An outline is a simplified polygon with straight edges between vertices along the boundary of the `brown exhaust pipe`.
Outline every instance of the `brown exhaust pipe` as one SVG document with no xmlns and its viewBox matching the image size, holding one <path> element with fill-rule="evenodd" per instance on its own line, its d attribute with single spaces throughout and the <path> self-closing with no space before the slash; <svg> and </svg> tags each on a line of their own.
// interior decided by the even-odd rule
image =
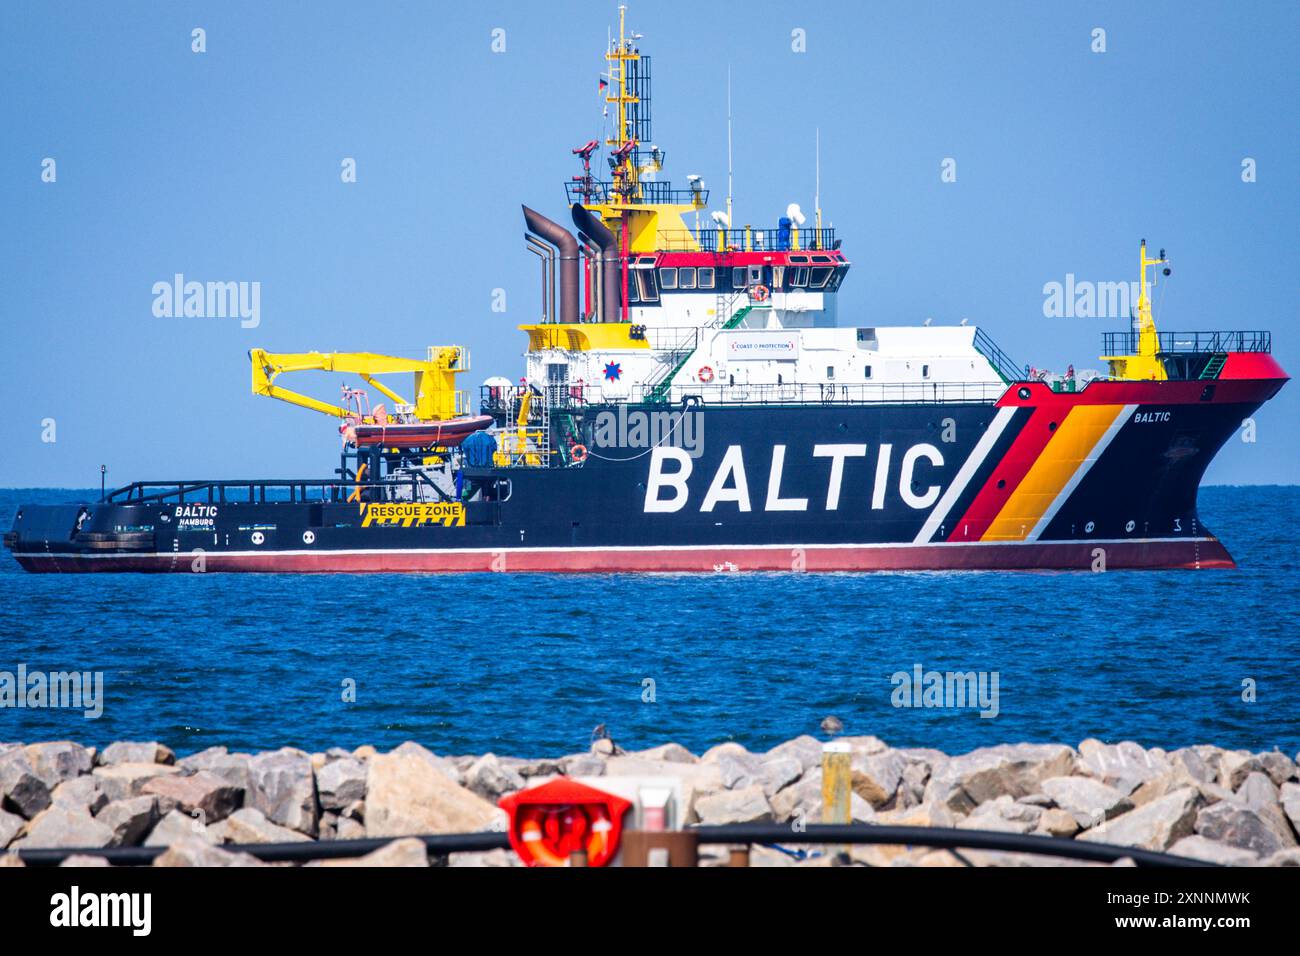
<svg viewBox="0 0 1300 956">
<path fill-rule="evenodd" d="M 602 255 L 601 275 L 602 285 L 600 322 L 618 322 L 621 301 L 620 288 L 620 258 L 617 242 L 612 232 L 596 217 L 580 204 L 573 204 L 572 209 L 572 218 L 579 231 L 594 242 L 600 248 Z"/>
<path fill-rule="evenodd" d="M 559 285 L 559 322 L 567 324 L 577 324 L 579 308 L 579 252 L 576 238 L 568 231 L 553 221 L 528 207 L 522 206 L 527 227 L 531 232 L 554 245 L 558 249 L 560 266 Z"/>
<path fill-rule="evenodd" d="M 603 313 L 601 305 L 603 294 L 603 285 L 601 277 L 601 261 L 599 248 L 592 243 L 588 237 L 579 232 L 579 243 L 582 254 L 588 261 L 589 274 L 588 279 L 588 293 L 590 298 L 584 308 L 584 318 L 593 321 L 599 321 Z M 589 317 L 585 314 L 585 310 L 589 304 L 591 312 Z"/>
</svg>

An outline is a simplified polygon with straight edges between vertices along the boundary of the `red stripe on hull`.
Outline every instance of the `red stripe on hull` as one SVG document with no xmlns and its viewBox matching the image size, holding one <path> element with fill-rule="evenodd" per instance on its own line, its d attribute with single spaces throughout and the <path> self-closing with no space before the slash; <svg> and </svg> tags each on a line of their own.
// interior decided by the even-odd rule
<svg viewBox="0 0 1300 956">
<path fill-rule="evenodd" d="M 951 542 L 975 542 L 980 540 L 1056 433 L 1050 426 L 1054 421 L 1058 427 L 1069 413 L 1070 408 L 1040 407 L 1034 411 L 965 513 L 954 525 L 947 539 Z"/>
<path fill-rule="evenodd" d="M 1056 392 L 1042 381 L 1012 383 L 997 403 L 998 407 L 1025 406 L 1060 408 L 1094 404 L 1195 405 L 1208 401 L 1215 404 L 1263 402 L 1274 396 L 1288 380 L 1283 369 L 1267 353 L 1230 353 L 1219 379 L 1169 380 L 1150 381 L 1098 379 L 1089 382 L 1079 392 Z M 1206 385 L 1215 384 L 1211 398 L 1206 399 Z M 1028 395 L 1021 398 L 1020 389 L 1027 389 Z"/>
<path fill-rule="evenodd" d="M 1196 569 L 1236 567 L 1234 561 L 1219 541 L 1212 539 L 1098 543 L 1094 542 L 879 547 L 865 546 L 790 548 L 725 547 L 713 549 L 580 550 L 473 552 L 441 551 L 412 552 L 390 551 L 240 554 L 236 555 L 206 554 L 205 572 L 459 573 L 500 571 L 537 572 L 706 572 L 733 571 L 1092 570 L 1095 550 L 1104 547 L 1106 569 Z M 25 569 L 35 572 L 192 572 L 190 554 L 99 556 L 19 554 L 14 556 Z"/>
</svg>

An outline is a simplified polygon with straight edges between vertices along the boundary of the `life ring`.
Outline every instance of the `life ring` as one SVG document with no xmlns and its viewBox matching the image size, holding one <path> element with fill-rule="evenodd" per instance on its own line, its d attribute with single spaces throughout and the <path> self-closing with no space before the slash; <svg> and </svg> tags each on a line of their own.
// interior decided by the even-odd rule
<svg viewBox="0 0 1300 956">
<path fill-rule="evenodd" d="M 575 444 L 571 450 L 572 460 L 576 463 L 583 463 L 587 458 L 589 453 L 587 447 L 581 444 Z"/>
<path fill-rule="evenodd" d="M 750 292 L 750 297 L 756 302 L 763 302 L 767 300 L 770 294 L 769 288 L 764 285 L 760 284 L 753 287 Z"/>
<path fill-rule="evenodd" d="M 714 372 L 712 368 L 706 365 L 701 367 L 697 373 L 698 380 L 702 383 L 707 384 L 713 380 L 714 376 Z"/>
<path fill-rule="evenodd" d="M 569 865 L 568 853 L 578 849 L 585 849 L 589 865 L 603 865 L 609 856 L 612 823 L 604 807 L 589 805 L 585 808 L 574 806 L 534 806 L 521 809 L 519 813 L 518 832 L 531 857 L 530 864 L 536 866 L 559 867 Z M 561 822 L 567 824 L 568 833 L 561 833 Z M 571 815 L 562 822 L 562 815 Z"/>
</svg>

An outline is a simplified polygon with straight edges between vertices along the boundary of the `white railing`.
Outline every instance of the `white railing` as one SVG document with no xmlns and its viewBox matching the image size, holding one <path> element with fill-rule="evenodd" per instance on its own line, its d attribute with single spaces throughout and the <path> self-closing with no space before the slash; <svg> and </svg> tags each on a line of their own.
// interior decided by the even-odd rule
<svg viewBox="0 0 1300 956">
<path fill-rule="evenodd" d="M 838 383 L 744 384 L 717 383 L 672 385 L 657 399 L 674 405 L 693 397 L 706 404 L 788 404 L 792 405 L 851 404 L 994 403 L 1006 392 L 1007 386 L 1000 382 Z M 648 400 L 655 389 L 637 385 L 632 390 L 628 400 L 634 402 Z"/>
</svg>

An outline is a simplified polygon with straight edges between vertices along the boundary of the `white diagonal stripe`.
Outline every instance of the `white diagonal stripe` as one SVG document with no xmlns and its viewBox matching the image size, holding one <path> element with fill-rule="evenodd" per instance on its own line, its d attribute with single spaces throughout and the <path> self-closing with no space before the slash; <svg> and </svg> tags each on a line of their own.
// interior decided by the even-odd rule
<svg viewBox="0 0 1300 956">
<path fill-rule="evenodd" d="M 1000 409 L 940 500 L 914 539 L 914 544 L 928 543 L 936 531 L 943 523 L 970 481 L 1015 413 L 1016 408 L 1008 406 Z"/>
<path fill-rule="evenodd" d="M 1124 425 L 1129 421 L 1138 406 L 1134 404 L 1125 405 L 1091 450 L 1088 455 L 1079 465 L 1075 472 L 1031 531 L 1027 537 L 1026 541 L 1035 541 L 1047 527 L 1070 496 Z"/>
</svg>

